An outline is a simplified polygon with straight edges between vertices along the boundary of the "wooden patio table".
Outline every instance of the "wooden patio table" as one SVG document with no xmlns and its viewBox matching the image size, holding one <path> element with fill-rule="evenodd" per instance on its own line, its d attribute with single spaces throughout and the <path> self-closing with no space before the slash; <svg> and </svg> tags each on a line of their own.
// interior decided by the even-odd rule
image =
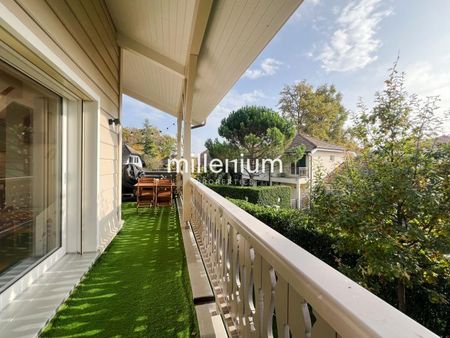
<svg viewBox="0 0 450 338">
<path fill-rule="evenodd" d="M 173 182 L 169 183 L 154 181 L 155 182 L 139 182 L 134 185 L 135 189 L 136 189 L 137 201 L 138 209 L 140 204 L 139 199 L 139 195 L 140 195 L 143 188 L 154 188 L 154 193 L 156 197 L 158 191 L 158 187 L 171 187 L 172 192 L 175 187 L 176 189 L 176 183 Z M 155 200 L 152 204 L 153 205 L 157 204 Z"/>
</svg>

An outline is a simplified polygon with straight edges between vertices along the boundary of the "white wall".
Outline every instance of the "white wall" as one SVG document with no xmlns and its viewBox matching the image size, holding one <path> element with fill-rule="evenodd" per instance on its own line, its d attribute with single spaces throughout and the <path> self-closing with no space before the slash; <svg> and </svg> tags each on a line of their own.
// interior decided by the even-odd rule
<svg viewBox="0 0 450 338">
<path fill-rule="evenodd" d="M 121 198 L 119 189 L 121 184 L 120 178 L 121 162 L 120 164 L 119 152 L 121 152 L 121 147 L 119 143 L 119 137 L 120 131 L 118 126 L 112 127 L 108 125 L 108 116 L 104 113 L 100 115 L 100 166 L 99 203 L 98 207 L 99 217 L 99 249 L 104 249 L 116 233 L 119 228 L 121 219 L 119 206 L 121 202 Z"/>
<path fill-rule="evenodd" d="M 316 150 L 312 155 L 312 167 L 313 175 L 312 182 L 320 173 L 324 177 L 334 171 L 338 166 L 344 162 L 346 157 L 346 153 L 342 151 L 330 151 Z"/>
<path fill-rule="evenodd" d="M 53 82 L 79 99 L 97 102 L 97 111 L 88 113 L 97 115 L 95 119 L 87 119 L 91 122 L 97 120 L 98 126 L 90 129 L 97 133 L 92 144 L 85 148 L 96 149 L 98 159 L 94 173 L 97 184 L 97 204 L 90 207 L 97 209 L 97 219 L 83 219 L 87 223 L 83 227 L 87 230 L 96 232 L 97 244 L 89 245 L 89 249 L 102 249 L 118 230 L 120 223 L 120 169 L 119 126 L 109 126 L 108 118 L 119 118 L 119 70 L 120 66 L 118 46 L 115 41 L 115 30 L 102 0 L 63 1 L 57 0 L 40 1 L 18 0 L 0 0 L 0 20 L 7 33 L 0 31 L 1 39 L 10 47 L 22 55 L 29 62 Z M 69 129 L 75 126 L 68 125 Z"/>
</svg>

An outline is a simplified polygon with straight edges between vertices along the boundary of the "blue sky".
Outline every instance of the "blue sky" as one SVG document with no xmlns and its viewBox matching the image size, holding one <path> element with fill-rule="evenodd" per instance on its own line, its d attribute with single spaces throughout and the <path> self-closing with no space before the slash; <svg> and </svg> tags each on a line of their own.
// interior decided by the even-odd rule
<svg viewBox="0 0 450 338">
<path fill-rule="evenodd" d="M 304 80 L 316 85 L 325 83 L 334 84 L 343 95 L 343 102 L 346 108 L 354 112 L 360 96 L 369 107 L 373 101 L 374 93 L 382 88 L 387 72 L 396 58 L 400 56 L 399 69 L 406 72 L 406 82 L 408 90 L 421 96 L 441 95 L 440 111 L 450 110 L 450 0 L 306 0 L 295 13 L 211 114 L 205 127 L 192 131 L 192 146 L 194 154 L 203 151 L 205 139 L 218 137 L 217 130 L 221 120 L 232 111 L 246 104 L 263 105 L 277 109 L 279 93 L 284 85 Z M 141 127 L 145 118 L 166 133 L 176 135 L 175 118 L 131 98 L 125 96 L 123 102 L 123 115 L 122 122 L 124 126 Z M 443 128 L 445 133 L 450 132 L 448 120 Z"/>
</svg>

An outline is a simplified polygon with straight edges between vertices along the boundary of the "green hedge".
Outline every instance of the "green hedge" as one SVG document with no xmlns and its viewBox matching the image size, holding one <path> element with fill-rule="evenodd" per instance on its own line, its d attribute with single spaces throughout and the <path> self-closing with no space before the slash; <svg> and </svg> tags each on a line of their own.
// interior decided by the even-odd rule
<svg viewBox="0 0 450 338">
<path fill-rule="evenodd" d="M 291 188 L 288 186 L 279 185 L 275 186 L 260 186 L 256 187 L 244 186 L 218 185 L 208 185 L 208 187 L 225 197 L 234 199 L 243 200 L 256 204 L 268 206 L 278 206 L 281 208 L 290 208 Z"/>
<path fill-rule="evenodd" d="M 312 254 L 333 267 L 337 267 L 337 262 L 341 261 L 336 256 L 333 247 L 335 243 L 334 239 L 329 235 L 323 232 L 311 223 L 307 214 L 297 209 L 283 209 L 269 208 L 265 206 L 253 204 L 249 202 L 241 200 L 228 198 L 229 200 L 244 210 L 300 246 Z"/>
</svg>

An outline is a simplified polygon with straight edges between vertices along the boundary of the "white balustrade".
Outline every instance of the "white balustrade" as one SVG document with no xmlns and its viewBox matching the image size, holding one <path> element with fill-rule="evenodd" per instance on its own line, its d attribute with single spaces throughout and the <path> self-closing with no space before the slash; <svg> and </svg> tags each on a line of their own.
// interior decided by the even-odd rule
<svg viewBox="0 0 450 338">
<path fill-rule="evenodd" d="M 189 187 L 192 192 L 192 225 L 210 278 L 215 288 L 217 299 L 222 300 L 224 318 L 234 325 L 233 336 L 250 337 L 273 337 L 288 338 L 305 337 L 309 338 L 366 337 L 438 337 L 430 331 L 328 265 L 210 189 L 192 178 Z"/>
</svg>

